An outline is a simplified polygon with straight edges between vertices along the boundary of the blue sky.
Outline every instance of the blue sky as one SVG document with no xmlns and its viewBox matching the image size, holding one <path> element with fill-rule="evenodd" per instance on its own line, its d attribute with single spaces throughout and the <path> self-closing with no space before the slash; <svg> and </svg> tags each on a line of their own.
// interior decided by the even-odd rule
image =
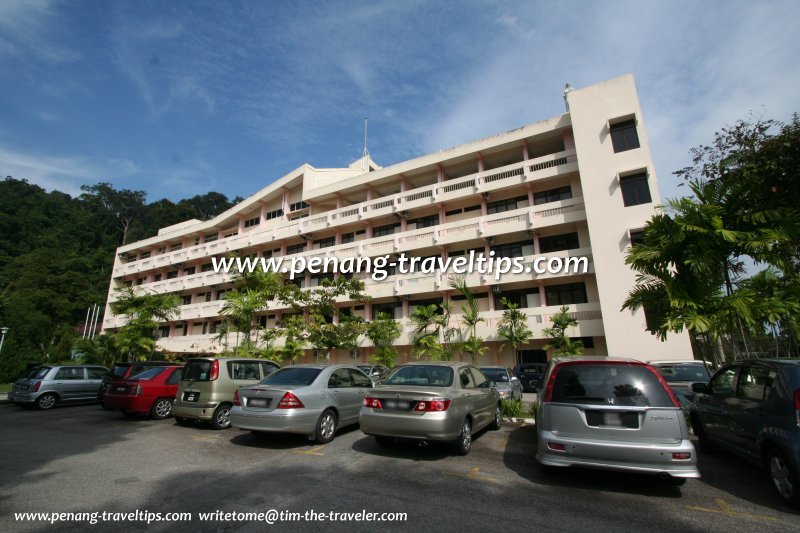
<svg viewBox="0 0 800 533">
<path fill-rule="evenodd" d="M 800 42 L 796 35 L 800 1 L 723 2 L 501 1 L 274 2 L 260 1 L 100 1 L 0 0 L 0 73 L 4 82 L 0 102 L 0 174 L 23 178 L 49 189 L 79 194 L 81 185 L 107 181 L 119 188 L 147 190 L 149 201 L 165 197 L 175 200 L 212 190 L 245 197 L 306 162 L 318 167 L 343 167 L 361 155 L 364 116 L 369 116 L 369 151 L 378 164 L 387 165 L 561 114 L 564 83 L 581 88 L 631 71 L 636 78 L 663 196 L 676 196 L 680 191 L 671 172 L 687 164 L 689 148 L 711 141 L 714 130 L 755 113 L 786 121 L 799 108 Z"/>
</svg>

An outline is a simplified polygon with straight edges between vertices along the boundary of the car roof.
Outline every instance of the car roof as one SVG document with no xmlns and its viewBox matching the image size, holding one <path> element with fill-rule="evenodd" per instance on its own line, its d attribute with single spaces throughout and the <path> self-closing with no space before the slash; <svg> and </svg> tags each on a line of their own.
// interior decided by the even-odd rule
<svg viewBox="0 0 800 533">
<path fill-rule="evenodd" d="M 492 365 L 490 366 L 481 366 L 478 368 L 483 369 L 491 369 L 506 370 L 507 368 L 508 367 L 497 365 Z"/>
<path fill-rule="evenodd" d="M 663 360 L 649 361 L 648 364 L 655 366 L 662 365 L 691 364 L 706 365 L 710 365 L 711 363 L 705 361 L 692 359 L 690 360 Z"/>
<path fill-rule="evenodd" d="M 641 360 L 629 358 L 610 356 L 556 356 L 551 360 L 554 364 L 575 363 L 580 362 L 584 363 L 595 362 L 611 363 L 615 362 L 627 364 L 645 365 L 645 363 Z"/>
<path fill-rule="evenodd" d="M 442 366 L 451 367 L 472 366 L 470 363 L 458 361 L 414 361 L 405 363 L 397 366 Z"/>
</svg>

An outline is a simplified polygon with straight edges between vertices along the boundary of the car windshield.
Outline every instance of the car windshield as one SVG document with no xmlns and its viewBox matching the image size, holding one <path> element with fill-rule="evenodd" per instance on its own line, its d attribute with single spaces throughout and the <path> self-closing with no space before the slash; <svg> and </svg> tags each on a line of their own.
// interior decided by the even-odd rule
<svg viewBox="0 0 800 533">
<path fill-rule="evenodd" d="M 320 374 L 323 369 L 306 367 L 294 368 L 289 367 L 277 370 L 260 382 L 260 384 L 269 385 L 277 385 L 304 386 L 311 385 Z"/>
<path fill-rule="evenodd" d="M 130 378 L 132 380 L 148 380 L 153 378 L 162 373 L 166 369 L 161 367 L 155 367 L 146 370 L 135 375 Z"/>
<path fill-rule="evenodd" d="M 487 378 L 497 383 L 505 382 L 509 382 L 508 374 L 504 369 L 486 368 L 481 368 L 481 370 Z"/>
<path fill-rule="evenodd" d="M 669 394 L 653 372 L 643 365 L 587 364 L 565 364 L 558 369 L 553 387 L 552 401 L 559 402 L 597 403 L 607 405 L 674 407 Z"/>
<path fill-rule="evenodd" d="M 42 379 L 47 373 L 50 369 L 50 367 L 39 367 L 37 368 L 33 368 L 25 373 L 24 378 L 31 379 Z"/>
<path fill-rule="evenodd" d="M 388 378 L 384 383 L 387 385 L 401 385 L 424 386 L 447 387 L 452 386 L 454 373 L 452 368 L 443 366 L 429 365 L 413 365 L 398 367 Z"/>
<path fill-rule="evenodd" d="M 367 365 L 358 365 L 357 368 L 368 375 L 372 372 L 372 367 Z"/>
<path fill-rule="evenodd" d="M 663 376 L 667 382 L 691 381 L 708 382 L 710 379 L 710 374 L 704 364 L 689 364 L 685 365 L 661 366 L 656 367 Z"/>
</svg>

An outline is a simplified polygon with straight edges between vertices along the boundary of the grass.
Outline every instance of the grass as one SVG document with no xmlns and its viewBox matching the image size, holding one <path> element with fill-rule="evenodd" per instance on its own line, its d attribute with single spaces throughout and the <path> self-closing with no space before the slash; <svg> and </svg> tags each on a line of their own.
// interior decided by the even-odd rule
<svg viewBox="0 0 800 533">
<path fill-rule="evenodd" d="M 0 384 L 0 393 L 6 393 L 10 392 L 12 385 L 11 383 L 6 383 L 4 384 Z"/>
<path fill-rule="evenodd" d="M 503 418 L 522 418 L 525 416 L 521 400 L 507 399 L 503 399 L 502 404 Z"/>
</svg>

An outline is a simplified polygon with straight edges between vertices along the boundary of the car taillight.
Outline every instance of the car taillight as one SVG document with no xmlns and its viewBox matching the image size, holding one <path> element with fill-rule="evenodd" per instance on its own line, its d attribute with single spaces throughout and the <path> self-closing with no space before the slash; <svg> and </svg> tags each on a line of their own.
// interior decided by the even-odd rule
<svg viewBox="0 0 800 533">
<path fill-rule="evenodd" d="M 286 392 L 276 407 L 276 408 L 281 409 L 287 409 L 304 408 L 303 404 L 294 394 L 290 392 Z"/>
<path fill-rule="evenodd" d="M 40 390 L 41 382 L 36 382 L 33 386 L 32 391 L 34 392 L 38 392 L 39 388 Z M 795 403 L 797 404 L 797 400 Z"/>
<path fill-rule="evenodd" d="M 363 400 L 363 406 L 366 407 L 376 409 L 382 409 L 382 404 L 380 399 L 367 396 L 365 396 Z"/>
<path fill-rule="evenodd" d="M 137 385 L 135 389 L 135 395 L 142 395 L 143 393 L 143 389 L 141 385 Z"/>
<path fill-rule="evenodd" d="M 413 410 L 419 412 L 439 412 L 447 410 L 452 400 L 432 400 L 430 401 L 421 401 L 416 404 Z"/>
<path fill-rule="evenodd" d="M 550 450 L 559 451 L 566 451 L 566 449 L 565 444 L 561 443 L 548 442 L 547 445 Z"/>
<path fill-rule="evenodd" d="M 799 389 L 794 392 L 794 407 L 796 412 L 797 426 L 800 427 L 800 389 Z"/>
<path fill-rule="evenodd" d="M 219 375 L 219 361 L 215 359 L 212 363 L 211 369 L 209 375 L 209 381 L 213 381 L 217 379 Z"/>
<path fill-rule="evenodd" d="M 560 365 L 556 365 L 552 370 L 547 383 L 542 401 L 543 402 L 548 402 L 552 400 L 554 385 L 557 375 L 561 367 Z"/>
<path fill-rule="evenodd" d="M 235 406 L 241 406 L 240 398 L 237 390 L 234 395 L 233 404 Z"/>
<path fill-rule="evenodd" d="M 691 453 L 689 452 L 676 452 L 672 454 L 672 459 L 675 460 L 687 460 L 691 459 Z"/>
<path fill-rule="evenodd" d="M 675 407 L 680 409 L 681 405 L 679 401 L 673 391 L 664 378 L 660 372 L 659 372 L 653 367 L 649 365 L 644 366 L 653 373 L 669 396 L 674 406 Z"/>
</svg>

